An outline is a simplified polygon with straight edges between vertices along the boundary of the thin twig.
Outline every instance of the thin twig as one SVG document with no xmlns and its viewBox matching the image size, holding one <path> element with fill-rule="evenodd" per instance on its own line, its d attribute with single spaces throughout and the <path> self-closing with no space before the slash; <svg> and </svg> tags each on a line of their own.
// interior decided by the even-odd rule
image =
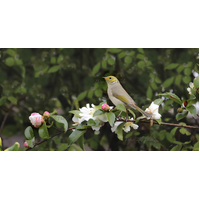
<svg viewBox="0 0 200 200">
<path fill-rule="evenodd" d="M 37 143 L 36 142 L 33 148 L 30 147 L 25 150 L 26 151 L 30 151 L 28 150 L 32 149 L 38 145 L 49 140 L 58 135 L 64 132 L 65 131 L 60 130 L 62 131 L 60 131 L 57 133 L 53 135 L 47 139 L 45 139 Z M 77 127 L 72 127 L 67 130 L 70 130 L 74 129 Z"/>
<path fill-rule="evenodd" d="M 5 123 L 10 111 L 11 111 L 14 106 L 16 106 L 16 104 L 11 104 L 8 110 L 7 111 L 7 112 L 4 117 L 3 121 L 0 128 L 0 134 L 3 129 Z M 26 97 L 23 95 L 19 97 L 17 101 L 17 103 L 24 98 Z"/>
<path fill-rule="evenodd" d="M 165 125 L 170 126 L 181 127 L 195 129 L 199 129 L 199 127 L 195 126 L 183 125 L 179 124 L 175 124 L 162 122 L 161 121 L 160 125 Z M 126 121 L 125 119 L 121 118 L 120 118 L 115 121 Z M 151 123 L 148 121 L 141 121 L 143 120 L 139 121 L 139 122 L 144 123 Z M 137 120 L 127 120 L 129 122 L 134 122 Z M 154 121 L 153 124 L 160 124 L 156 121 Z"/>
</svg>

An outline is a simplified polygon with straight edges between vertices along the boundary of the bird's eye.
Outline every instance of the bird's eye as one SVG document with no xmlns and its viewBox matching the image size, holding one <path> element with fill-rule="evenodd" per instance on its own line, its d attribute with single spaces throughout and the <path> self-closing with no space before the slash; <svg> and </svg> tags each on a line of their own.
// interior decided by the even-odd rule
<svg viewBox="0 0 200 200">
<path fill-rule="evenodd" d="M 108 78 L 111 79 L 111 78 L 112 77 Z"/>
</svg>

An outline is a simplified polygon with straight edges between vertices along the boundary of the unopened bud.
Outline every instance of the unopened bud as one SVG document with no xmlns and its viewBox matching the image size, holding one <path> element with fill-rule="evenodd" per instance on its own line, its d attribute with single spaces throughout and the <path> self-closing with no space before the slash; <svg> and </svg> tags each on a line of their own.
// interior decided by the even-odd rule
<svg viewBox="0 0 200 200">
<path fill-rule="evenodd" d="M 27 142 L 24 142 L 24 146 L 27 148 L 29 148 L 29 144 L 28 146 Z"/>
<path fill-rule="evenodd" d="M 105 103 L 101 106 L 101 109 L 104 111 L 109 111 L 110 109 L 109 105 Z"/>
<path fill-rule="evenodd" d="M 178 108 L 177 111 L 178 113 L 182 113 L 183 112 L 183 108 Z"/>
<path fill-rule="evenodd" d="M 45 111 L 43 115 L 43 116 L 45 119 L 49 118 L 50 114 L 48 111 Z"/>
<path fill-rule="evenodd" d="M 184 101 L 184 106 L 186 107 L 188 103 L 187 101 Z"/>
</svg>

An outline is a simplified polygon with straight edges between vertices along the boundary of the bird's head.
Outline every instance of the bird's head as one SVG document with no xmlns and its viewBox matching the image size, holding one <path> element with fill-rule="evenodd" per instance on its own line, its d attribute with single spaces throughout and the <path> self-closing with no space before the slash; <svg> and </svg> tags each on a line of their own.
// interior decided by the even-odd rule
<svg viewBox="0 0 200 200">
<path fill-rule="evenodd" d="M 119 81 L 118 80 L 116 77 L 112 76 L 106 76 L 108 77 L 103 77 L 106 81 L 108 85 L 113 84 Z"/>
</svg>

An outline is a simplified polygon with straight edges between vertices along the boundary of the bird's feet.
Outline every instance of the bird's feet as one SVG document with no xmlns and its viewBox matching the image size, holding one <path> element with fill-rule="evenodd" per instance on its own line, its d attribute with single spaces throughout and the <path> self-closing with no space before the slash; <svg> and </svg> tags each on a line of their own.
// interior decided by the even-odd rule
<svg viewBox="0 0 200 200">
<path fill-rule="evenodd" d="M 121 119 L 120 116 L 122 112 L 122 110 L 117 117 L 117 119 Z"/>
</svg>

